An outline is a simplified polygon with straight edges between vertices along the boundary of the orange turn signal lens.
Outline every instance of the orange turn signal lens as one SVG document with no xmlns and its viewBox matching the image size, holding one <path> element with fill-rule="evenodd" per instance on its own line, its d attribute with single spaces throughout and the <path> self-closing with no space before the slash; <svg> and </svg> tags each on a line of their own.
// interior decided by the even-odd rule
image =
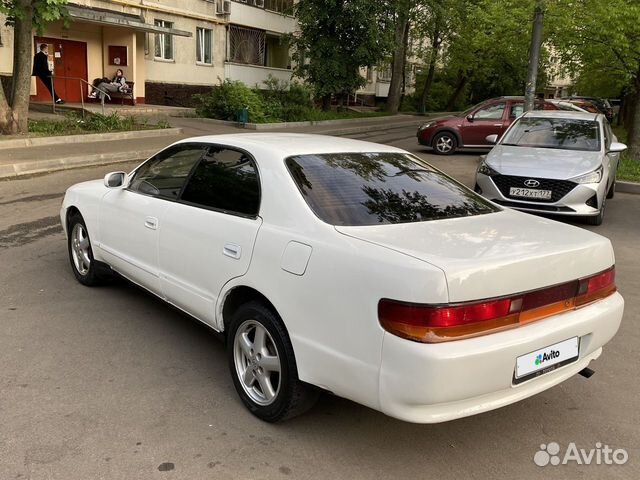
<svg viewBox="0 0 640 480">
<path fill-rule="evenodd" d="M 615 266 L 610 269 L 589 277 L 537 290 L 521 293 L 511 296 L 457 304 L 431 305 L 409 303 L 386 299 L 380 299 L 378 306 L 378 315 L 381 326 L 390 333 L 411 340 L 426 343 L 433 343 L 471 337 L 490 333 L 528 323 L 567 311 L 573 310 L 613 294 L 616 290 L 615 281 Z"/>
</svg>

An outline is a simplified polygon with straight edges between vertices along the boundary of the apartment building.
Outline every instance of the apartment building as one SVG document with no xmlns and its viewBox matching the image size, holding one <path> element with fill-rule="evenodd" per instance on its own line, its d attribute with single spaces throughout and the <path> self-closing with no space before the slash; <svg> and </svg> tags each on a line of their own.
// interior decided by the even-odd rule
<svg viewBox="0 0 640 480">
<path fill-rule="evenodd" d="M 48 25 L 44 33 L 33 37 L 33 53 L 42 42 L 49 45 L 49 63 L 55 74 L 55 89 L 68 102 L 79 102 L 82 95 L 87 95 L 89 83 L 95 78 L 112 77 L 118 68 L 122 69 L 127 79 L 134 82 L 134 95 L 138 103 L 191 106 L 193 94 L 205 92 L 223 79 L 240 80 L 251 85 L 261 85 L 270 73 L 283 80 L 291 79 L 291 63 L 286 37 L 296 29 L 296 22 L 292 14 L 293 0 L 74 0 L 68 4 L 70 23 L 55 22 Z M 13 49 L 11 29 L 4 26 L 4 18 L 0 17 L 0 76 L 11 76 Z M 50 96 L 41 81 L 33 78 L 31 91 L 33 100 L 49 100 Z"/>
</svg>

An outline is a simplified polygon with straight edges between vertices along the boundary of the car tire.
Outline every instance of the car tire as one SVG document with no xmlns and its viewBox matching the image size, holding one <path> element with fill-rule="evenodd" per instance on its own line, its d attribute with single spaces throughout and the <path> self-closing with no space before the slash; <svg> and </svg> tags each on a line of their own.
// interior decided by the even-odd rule
<svg viewBox="0 0 640 480">
<path fill-rule="evenodd" d="M 249 411 L 262 420 L 273 423 L 282 421 L 304 413 L 314 405 L 319 396 L 320 391 L 298 380 L 297 366 L 290 338 L 280 318 L 273 310 L 258 302 L 252 301 L 243 305 L 233 314 L 227 336 L 227 349 L 228 361 L 234 385 L 242 401 Z"/>
<path fill-rule="evenodd" d="M 67 240 L 69 258 L 73 273 L 78 282 L 86 286 L 96 286 L 102 284 L 111 277 L 111 271 L 109 267 L 94 260 L 90 237 L 85 221 L 80 213 L 73 213 L 69 219 L 68 224 L 68 242 Z"/>
<path fill-rule="evenodd" d="M 615 177 L 607 193 L 606 197 L 607 199 L 611 199 L 614 198 L 615 194 L 616 184 L 616 180 Z"/>
<path fill-rule="evenodd" d="M 458 144 L 456 136 L 451 132 L 442 132 L 435 135 L 432 141 L 432 146 L 433 150 L 436 154 L 443 155 L 451 155 L 456 151 Z"/>
</svg>

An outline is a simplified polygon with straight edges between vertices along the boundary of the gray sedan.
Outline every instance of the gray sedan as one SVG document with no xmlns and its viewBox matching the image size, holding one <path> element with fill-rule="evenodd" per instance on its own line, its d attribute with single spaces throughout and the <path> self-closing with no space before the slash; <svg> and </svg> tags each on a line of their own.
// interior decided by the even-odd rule
<svg viewBox="0 0 640 480">
<path fill-rule="evenodd" d="M 535 111 L 525 113 L 514 122 L 499 141 L 496 135 L 487 136 L 487 141 L 497 144 L 482 160 L 476 174 L 476 192 L 501 205 L 525 211 L 583 217 L 588 224 L 601 225 L 604 216 L 606 199 L 614 197 L 615 181 L 620 152 L 626 149 L 626 145 L 618 142 L 603 114 L 573 112 Z"/>
</svg>

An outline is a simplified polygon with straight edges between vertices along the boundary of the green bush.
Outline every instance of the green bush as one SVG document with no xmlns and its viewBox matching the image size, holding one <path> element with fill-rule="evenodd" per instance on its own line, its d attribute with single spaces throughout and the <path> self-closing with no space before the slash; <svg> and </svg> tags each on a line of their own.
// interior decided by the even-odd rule
<svg viewBox="0 0 640 480">
<path fill-rule="evenodd" d="M 309 113 L 314 107 L 312 100 L 312 93 L 311 89 L 296 81 L 292 82 L 282 81 L 270 75 L 263 83 L 266 88 L 258 90 L 261 96 L 267 104 L 274 105 L 278 104 L 280 107 L 269 107 L 272 114 L 267 116 L 274 118 L 278 121 L 292 122 L 308 120 Z"/>
<path fill-rule="evenodd" d="M 264 109 L 264 104 L 261 97 L 253 90 L 240 81 L 234 81 L 226 80 L 219 85 L 213 88 L 212 92 L 208 94 L 195 95 L 196 107 L 196 113 L 200 116 L 225 120 L 238 121 L 239 112 L 244 108 L 248 109 L 248 121 L 254 123 L 261 123 L 267 120 Z"/>
<path fill-rule="evenodd" d="M 168 128 L 169 124 L 165 121 L 162 125 L 160 122 L 156 126 L 147 124 L 146 120 L 138 121 L 133 117 L 126 116 L 122 118 L 115 113 L 108 115 L 94 114 L 86 115 L 84 119 L 75 112 L 66 115 L 59 120 L 29 120 L 29 132 L 42 135 L 62 135 L 88 133 L 100 133 L 158 128 Z"/>
</svg>

